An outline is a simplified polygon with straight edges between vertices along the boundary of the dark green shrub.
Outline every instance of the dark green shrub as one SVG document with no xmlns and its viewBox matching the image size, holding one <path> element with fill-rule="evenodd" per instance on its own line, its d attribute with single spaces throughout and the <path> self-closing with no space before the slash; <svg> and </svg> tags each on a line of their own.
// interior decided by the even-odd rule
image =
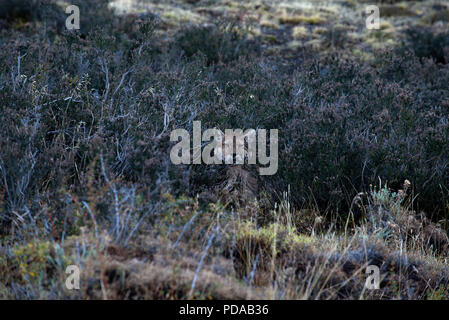
<svg viewBox="0 0 449 320">
<path fill-rule="evenodd" d="M 422 58 L 433 58 L 436 62 L 445 64 L 449 62 L 449 32 L 435 32 L 430 28 L 420 26 L 407 29 L 405 33 L 406 37 L 407 48 L 409 48 L 414 52 L 417 57 Z"/>
<path fill-rule="evenodd" d="M 242 29 L 231 23 L 222 23 L 206 26 L 194 26 L 181 31 L 177 37 L 176 44 L 184 53 L 186 57 L 191 57 L 196 54 L 201 53 L 205 55 L 208 63 L 216 63 L 220 61 L 225 63 L 237 59 L 238 57 L 247 55 L 253 52 L 257 52 L 258 48 L 257 44 L 248 40 Z"/>
<path fill-rule="evenodd" d="M 55 0 L 4 0 L 0 2 L 0 20 L 3 20 L 7 22 L 6 26 L 10 25 L 16 22 L 20 23 L 33 22 L 39 21 L 44 23 L 48 26 L 56 27 L 61 32 L 65 26 L 65 15 L 62 9 Z"/>
<path fill-rule="evenodd" d="M 441 218 L 446 214 L 445 204 L 448 199 L 445 180 L 449 179 L 447 165 L 449 161 L 449 133 L 447 108 L 443 107 L 447 103 L 449 71 L 430 62 L 423 64 L 416 58 L 382 53 L 376 67 L 378 71 L 374 73 L 369 65 L 341 59 L 333 59 L 320 62 L 314 61 L 304 66 L 299 74 L 304 90 L 294 105 L 295 113 L 283 130 L 286 148 L 282 156 L 284 180 L 291 184 L 296 194 L 304 197 L 307 193 L 323 207 L 339 205 L 348 206 L 357 191 L 365 190 L 379 178 L 393 186 L 400 187 L 405 178 L 411 180 L 418 196 L 419 208 L 438 213 Z"/>
<path fill-rule="evenodd" d="M 15 20 L 20 19 L 27 21 L 33 20 L 36 16 L 38 12 L 40 1 L 38 0 L 4 0 L 0 2 L 0 19 L 3 19 L 11 21 Z"/>
</svg>

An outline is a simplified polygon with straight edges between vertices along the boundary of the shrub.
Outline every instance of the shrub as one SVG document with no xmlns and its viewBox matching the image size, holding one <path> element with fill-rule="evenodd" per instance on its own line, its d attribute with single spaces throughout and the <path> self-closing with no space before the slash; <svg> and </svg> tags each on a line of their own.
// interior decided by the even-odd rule
<svg viewBox="0 0 449 320">
<path fill-rule="evenodd" d="M 222 22 L 214 25 L 204 26 L 194 26 L 181 31 L 177 36 L 175 44 L 182 50 L 186 57 L 191 57 L 198 53 L 204 54 L 208 64 L 220 62 L 226 63 L 230 61 L 238 59 L 238 57 L 247 55 L 258 51 L 257 43 L 253 41 L 248 40 L 247 36 L 243 33 L 244 31 L 232 23 Z"/>
<path fill-rule="evenodd" d="M 449 62 L 449 32 L 436 32 L 431 29 L 432 28 L 419 26 L 407 29 L 405 33 L 408 47 L 415 53 L 417 57 L 422 58 L 433 58 L 436 62 L 445 64 Z"/>
<path fill-rule="evenodd" d="M 446 121 L 448 115 L 443 107 L 448 92 L 446 84 L 449 69 L 439 67 L 431 62 L 421 64 L 416 58 L 384 53 L 377 63 L 377 73 L 372 72 L 366 64 L 342 59 L 311 63 L 298 74 L 298 93 L 291 108 L 292 114 L 282 134 L 285 148 L 282 152 L 282 174 L 285 182 L 291 184 L 294 198 L 307 200 L 307 193 L 324 208 L 337 204 L 348 205 L 355 194 L 351 190 L 367 190 L 367 185 L 380 177 L 394 187 L 401 186 L 405 179 L 411 180 L 416 193 L 420 194 L 418 202 L 421 208 L 434 212 L 438 202 L 440 217 L 444 216 L 444 204 L 447 200 L 446 190 L 441 189 L 449 172 L 444 168 L 449 158 L 447 142 L 448 133 Z"/>
<path fill-rule="evenodd" d="M 5 19 L 11 21 L 18 19 L 21 19 L 25 21 L 29 21 L 36 17 L 36 13 L 38 12 L 38 8 L 40 4 L 40 0 L 3 0 L 0 4 L 0 19 Z"/>
</svg>

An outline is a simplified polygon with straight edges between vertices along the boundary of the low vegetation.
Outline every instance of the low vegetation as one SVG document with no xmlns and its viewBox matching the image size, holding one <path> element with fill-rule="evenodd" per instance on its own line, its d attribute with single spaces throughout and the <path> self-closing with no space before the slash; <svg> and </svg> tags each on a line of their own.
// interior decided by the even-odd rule
<svg viewBox="0 0 449 320">
<path fill-rule="evenodd" d="M 312 5 L 305 1 L 203 1 L 130 1 L 77 1 L 81 11 L 81 30 L 65 30 L 64 1 L 31 1 L 6 0 L 0 4 L 0 218 L 0 298 L 12 299 L 449 299 L 448 235 L 449 191 L 449 30 L 446 4 L 436 1 L 381 1 L 381 30 L 366 30 L 364 15 L 365 1 L 335 1 Z M 178 127 L 192 131 L 192 120 L 201 120 L 203 128 L 256 128 L 279 129 L 279 170 L 274 176 L 259 176 L 256 165 L 173 165 L 170 160 L 170 132 Z M 370 290 L 365 287 L 367 265 L 377 265 L 381 272 L 380 289 Z M 80 290 L 68 290 L 65 285 L 68 265 L 77 265 L 81 271 Z"/>
</svg>

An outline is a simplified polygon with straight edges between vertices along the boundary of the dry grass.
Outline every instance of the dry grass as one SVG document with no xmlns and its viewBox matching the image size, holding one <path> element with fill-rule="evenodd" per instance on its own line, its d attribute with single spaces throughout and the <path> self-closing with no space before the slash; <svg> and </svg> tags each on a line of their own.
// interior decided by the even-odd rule
<svg viewBox="0 0 449 320">
<path fill-rule="evenodd" d="M 282 24 L 290 24 L 294 25 L 303 24 L 313 24 L 311 25 L 319 24 L 323 24 L 327 20 L 319 16 L 310 16 L 296 15 L 294 16 L 283 16 L 279 18 L 279 22 Z"/>
</svg>

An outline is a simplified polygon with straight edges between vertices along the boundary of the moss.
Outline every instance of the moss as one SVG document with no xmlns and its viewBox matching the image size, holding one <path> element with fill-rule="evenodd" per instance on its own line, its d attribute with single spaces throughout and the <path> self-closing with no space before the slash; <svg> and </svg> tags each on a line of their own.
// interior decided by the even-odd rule
<svg viewBox="0 0 449 320">
<path fill-rule="evenodd" d="M 48 241 L 44 242 L 33 241 L 24 245 L 18 245 L 13 248 L 14 257 L 12 263 L 12 267 L 18 269 L 18 275 L 21 280 L 28 280 L 32 281 L 42 277 L 51 269 L 53 269 L 58 266 L 63 267 L 72 263 L 69 257 L 67 257 L 61 247 L 54 243 Z"/>
<path fill-rule="evenodd" d="M 449 299 L 449 293 L 448 295 L 449 290 L 449 286 L 445 286 L 434 290 L 428 289 L 427 292 L 427 300 L 445 300 Z"/>
<path fill-rule="evenodd" d="M 292 227 L 288 227 L 280 224 L 272 223 L 265 227 L 258 228 L 252 221 L 246 221 L 238 224 L 236 231 L 236 239 L 238 243 L 242 241 L 246 243 L 248 241 L 258 243 L 267 248 L 271 248 L 276 243 L 277 250 L 282 250 L 298 248 L 306 245 L 310 245 L 314 243 L 315 239 L 306 235 L 297 233 L 296 229 Z"/>
<path fill-rule="evenodd" d="M 362 61 L 372 61 L 374 57 L 373 56 L 371 53 L 366 52 L 362 51 L 359 49 L 354 49 L 352 52 L 352 54 L 356 57 L 357 57 Z"/>
<path fill-rule="evenodd" d="M 394 27 L 390 22 L 386 21 L 381 21 L 380 24 L 380 30 L 386 31 L 390 31 L 394 30 Z"/>
<path fill-rule="evenodd" d="M 279 44 L 280 42 L 278 38 L 274 35 L 269 34 L 265 34 L 264 36 L 263 34 L 263 40 L 266 42 L 274 44 Z"/>
<path fill-rule="evenodd" d="M 292 30 L 292 36 L 295 38 L 303 38 L 307 36 L 308 35 L 308 31 L 306 27 L 302 26 L 295 26 Z"/>
<path fill-rule="evenodd" d="M 224 3 L 226 4 L 225 5 L 231 8 L 240 8 L 241 6 L 242 5 L 238 2 L 232 1 L 228 1 Z"/>
<path fill-rule="evenodd" d="M 314 39 L 307 41 L 305 44 L 305 46 L 314 51 L 318 50 L 322 48 L 322 43 L 320 39 Z"/>
<path fill-rule="evenodd" d="M 394 5 L 385 5 L 380 7 L 380 16 L 382 17 L 403 16 L 415 16 L 416 14 L 417 13 L 413 11 L 406 7 Z"/>
<path fill-rule="evenodd" d="M 279 26 L 276 22 L 268 20 L 263 20 L 260 22 L 260 26 L 262 27 L 275 29 L 279 29 Z"/>
<path fill-rule="evenodd" d="M 325 33 L 327 30 L 327 28 L 323 27 L 316 27 L 313 29 L 313 33 L 316 34 L 320 35 Z"/>
<path fill-rule="evenodd" d="M 368 39 L 371 39 L 371 43 L 374 42 L 384 42 L 389 40 L 393 40 L 395 36 L 393 28 L 392 30 L 389 26 L 382 26 L 381 24 L 381 28 L 378 30 L 368 30 Z"/>
<path fill-rule="evenodd" d="M 283 16 L 279 18 L 279 22 L 282 24 L 288 24 L 297 25 L 303 23 L 312 24 L 312 25 L 325 23 L 326 21 L 327 20 L 317 15 L 313 16 L 296 15 L 294 16 Z"/>
<path fill-rule="evenodd" d="M 280 51 L 283 49 L 279 46 L 270 46 L 266 51 L 266 53 L 267 55 L 276 56 L 280 54 Z"/>
<path fill-rule="evenodd" d="M 168 11 L 163 13 L 162 16 L 165 19 L 170 21 L 171 22 L 180 23 L 193 22 L 197 22 L 201 20 L 201 17 L 197 14 L 193 13 L 190 11 L 179 9 L 175 9 L 177 10 Z"/>
</svg>

